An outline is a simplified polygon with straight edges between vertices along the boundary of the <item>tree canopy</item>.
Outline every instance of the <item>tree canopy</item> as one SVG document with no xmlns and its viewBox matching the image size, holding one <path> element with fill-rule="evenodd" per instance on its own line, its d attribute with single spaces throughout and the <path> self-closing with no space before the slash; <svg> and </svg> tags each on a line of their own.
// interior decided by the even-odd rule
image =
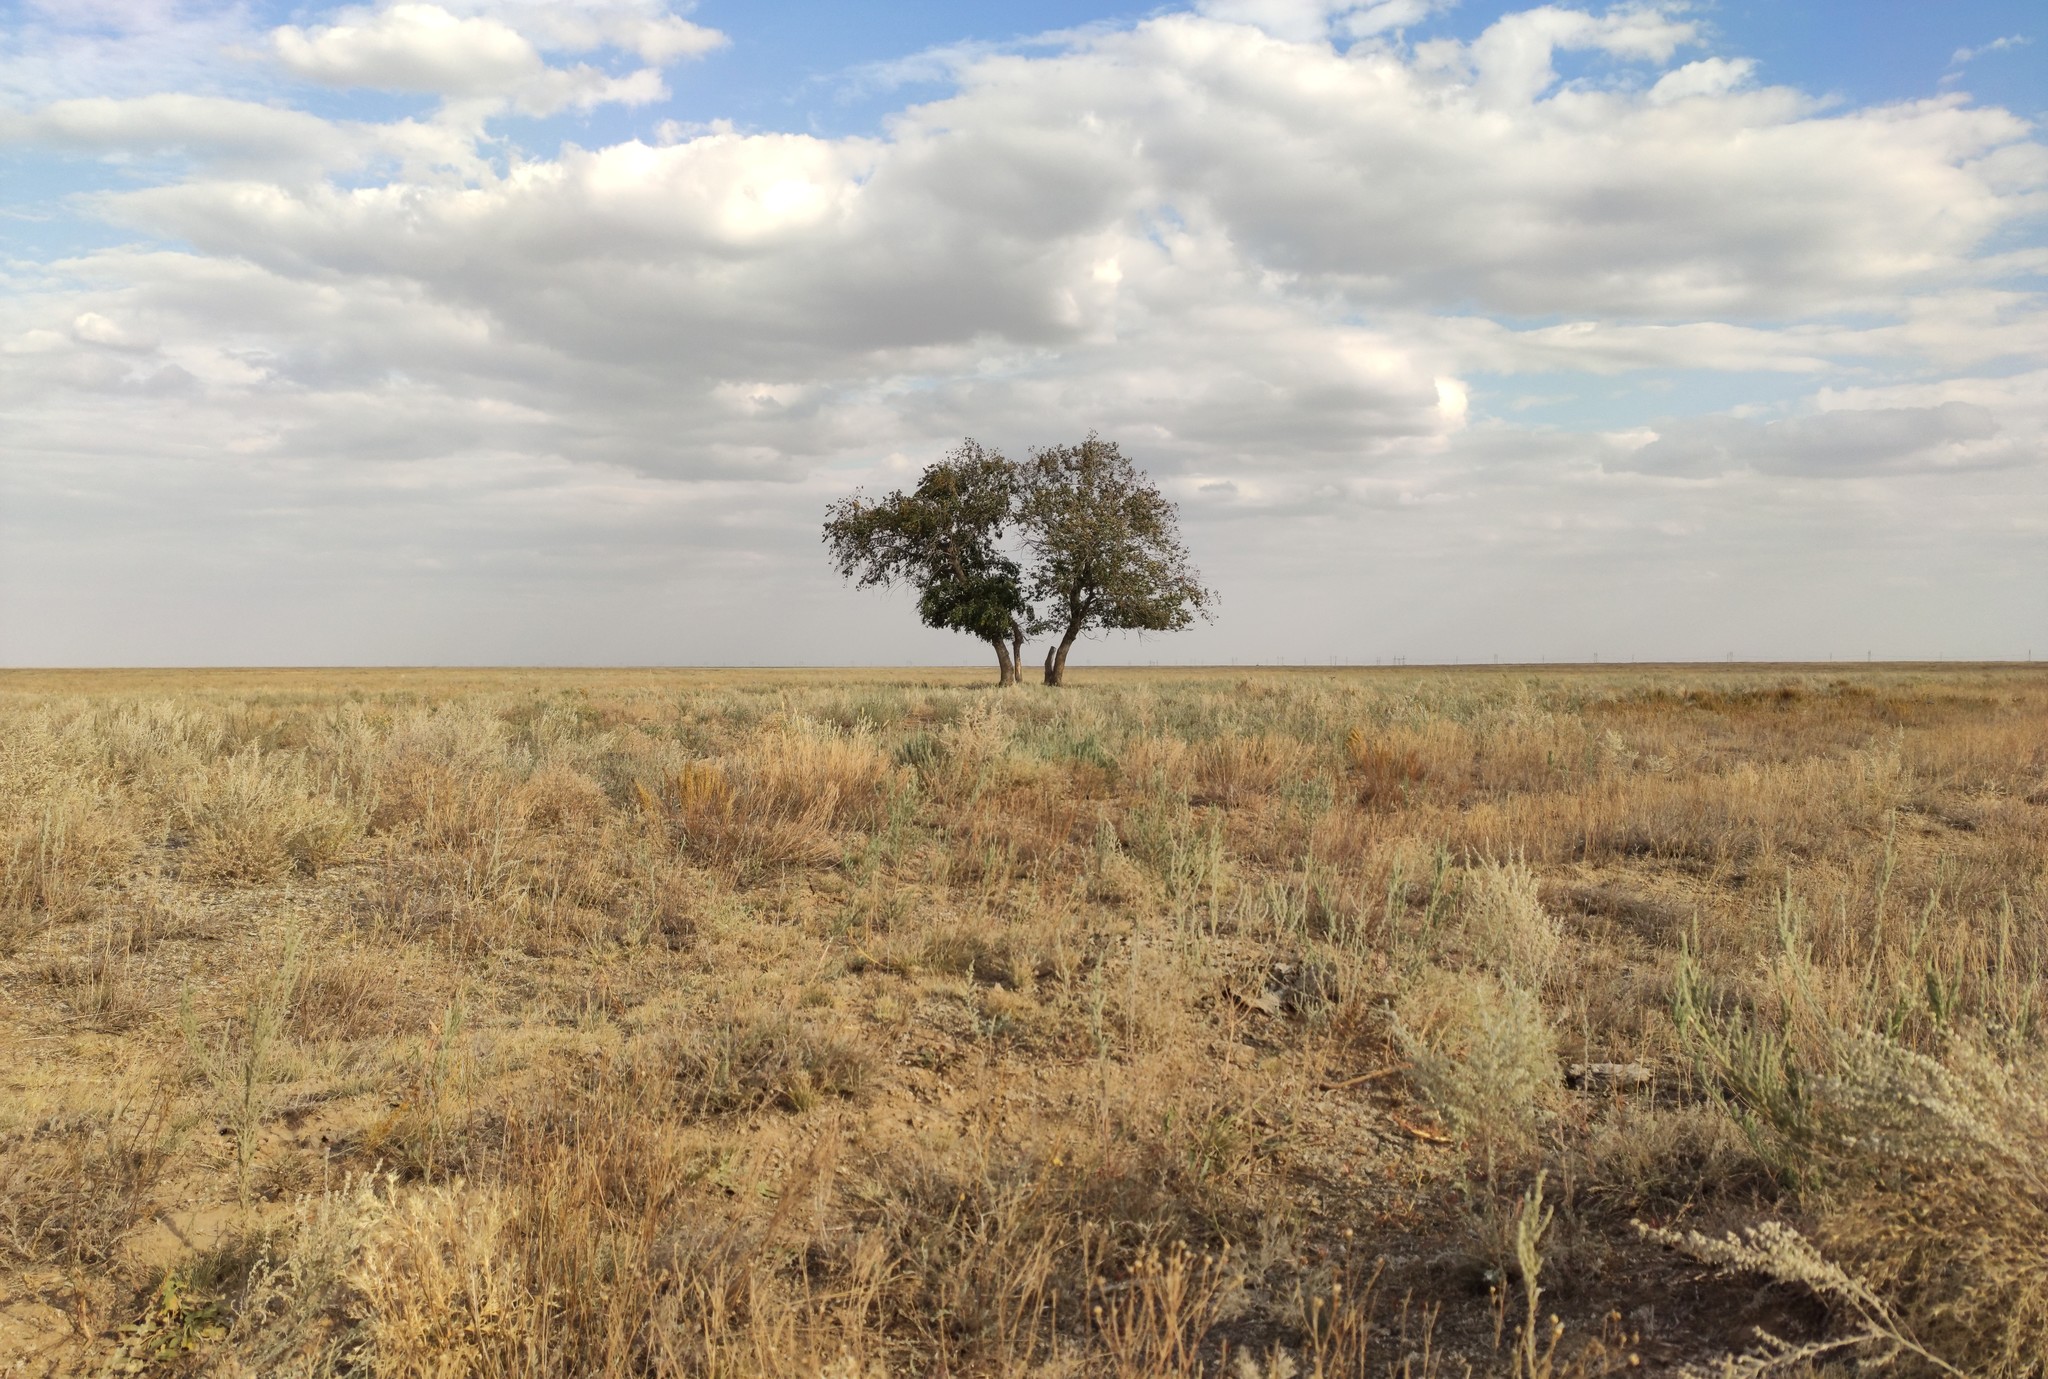
<svg viewBox="0 0 2048 1379">
<path fill-rule="evenodd" d="M 1070 648 L 1078 637 L 1091 630 L 1177 631 L 1208 615 L 1215 595 L 1203 587 L 1179 538 L 1176 506 L 1111 442 L 1091 433 L 1082 443 L 1035 450 L 1021 483 L 1019 518 L 1033 559 L 1029 591 L 1032 598 L 1046 601 L 1035 630 L 1060 632 L 1060 640 L 1047 651 L 1045 683 L 1061 685 Z"/>
<path fill-rule="evenodd" d="M 1072 644 L 1093 630 L 1174 631 L 1210 614 L 1215 595 L 1201 585 L 1179 538 L 1175 505 L 1111 442 L 1092 434 L 1078 444 L 1042 448 L 1023 466 L 970 440 L 925 470 L 915 488 L 872 500 L 859 492 L 829 506 L 824 536 L 839 573 L 862 588 L 907 583 L 917 590 L 920 617 L 927 625 L 971 634 L 994 647 L 1003 685 L 1018 680 L 1026 635 L 1052 631 L 1060 636 L 1045 657 L 1045 683 L 1061 685 Z M 1005 545 L 1013 536 L 1030 565 L 1027 571 Z"/>
<path fill-rule="evenodd" d="M 1019 565 L 1000 548 L 1017 506 L 1019 473 L 1012 461 L 969 440 L 926 470 L 912 492 L 896 491 L 877 501 L 857 493 L 831 504 L 823 533 L 839 573 L 862 588 L 907 583 L 918 589 L 920 617 L 928 626 L 967 633 L 995 647 L 1003 685 L 1018 679 L 1017 658 L 1032 618 Z"/>
</svg>

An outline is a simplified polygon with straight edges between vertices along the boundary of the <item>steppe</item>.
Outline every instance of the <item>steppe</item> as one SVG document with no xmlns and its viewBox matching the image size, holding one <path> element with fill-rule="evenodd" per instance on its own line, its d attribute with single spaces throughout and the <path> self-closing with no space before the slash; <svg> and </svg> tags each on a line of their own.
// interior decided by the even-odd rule
<svg viewBox="0 0 2048 1379">
<path fill-rule="evenodd" d="M 1069 688 L 988 688 L 977 670 L 412 670 L 0 672 L 0 1374 L 1065 1376 L 1556 1375 L 1645 1371 L 2041 1374 L 2048 1360 L 2048 667 L 1808 665 L 1349 669 L 1078 669 Z"/>
</svg>

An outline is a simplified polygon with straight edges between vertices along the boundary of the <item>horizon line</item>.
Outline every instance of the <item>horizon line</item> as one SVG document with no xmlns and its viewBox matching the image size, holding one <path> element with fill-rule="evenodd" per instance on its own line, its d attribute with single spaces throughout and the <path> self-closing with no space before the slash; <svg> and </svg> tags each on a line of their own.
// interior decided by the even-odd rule
<svg viewBox="0 0 2048 1379">
<path fill-rule="evenodd" d="M 1397 656 L 1372 662 L 1296 660 L 1209 662 L 1205 661 L 1089 662 L 1070 666 L 1070 671 L 1141 671 L 1150 670 L 1240 672 L 1250 671 L 1473 670 L 1767 669 L 1912 668 L 1916 667 L 1991 668 L 2048 666 L 2030 654 L 2023 658 L 1915 657 L 1880 660 L 1831 658 L 1580 660 L 1411 660 Z M 967 671 L 987 669 L 979 662 L 734 662 L 695 663 L 583 662 L 402 662 L 123 664 L 0 665 L 0 676 L 22 674 L 89 673 L 438 671 L 625 672 L 663 673 L 744 670 L 781 671 Z"/>
</svg>

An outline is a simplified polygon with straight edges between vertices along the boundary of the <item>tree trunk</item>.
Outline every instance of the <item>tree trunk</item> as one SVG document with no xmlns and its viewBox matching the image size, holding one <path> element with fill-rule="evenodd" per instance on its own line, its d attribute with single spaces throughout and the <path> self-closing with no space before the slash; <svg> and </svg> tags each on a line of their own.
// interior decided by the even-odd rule
<svg viewBox="0 0 2048 1379">
<path fill-rule="evenodd" d="M 1022 653 L 1025 635 L 1021 626 L 1013 621 L 1011 631 L 1011 683 L 1021 683 L 1022 673 Z"/>
<path fill-rule="evenodd" d="M 1048 650 L 1045 667 L 1044 683 L 1051 686 L 1063 686 L 1065 669 L 1069 652 L 1079 634 L 1079 623 L 1069 626 L 1058 645 Z"/>
<path fill-rule="evenodd" d="M 988 639 L 996 652 L 999 668 L 999 686 L 1010 686 L 1016 684 L 1019 679 L 1016 662 L 1012 654 L 1011 647 L 1000 637 Z"/>
<path fill-rule="evenodd" d="M 1067 633 L 1058 647 L 1054 667 L 1055 683 L 1063 685 L 1066 666 L 1069 652 L 1078 635 L 1078 627 Z"/>
</svg>

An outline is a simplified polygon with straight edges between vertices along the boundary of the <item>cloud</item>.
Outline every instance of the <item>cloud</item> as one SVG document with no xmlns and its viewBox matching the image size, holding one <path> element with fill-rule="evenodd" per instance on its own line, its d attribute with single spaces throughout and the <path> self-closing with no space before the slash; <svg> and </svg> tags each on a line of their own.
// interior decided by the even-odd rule
<svg viewBox="0 0 2048 1379">
<path fill-rule="evenodd" d="M 255 38 L 245 4 L 190 6 L 169 1 L 133 4 L 130 0 L 31 0 L 0 31 L 0 105 L 23 106 L 71 97 L 146 95 L 174 88 L 219 91 L 237 86 L 236 73 L 222 70 L 221 55 Z"/>
<path fill-rule="evenodd" d="M 1202 0 L 1198 7 L 1200 14 L 1225 23 L 1250 25 L 1284 41 L 1307 42 L 1322 39 L 1326 34 L 1333 16 L 1354 7 L 1326 0 Z"/>
<path fill-rule="evenodd" d="M 1199 0 L 1197 12 L 1221 22 L 1251 26 L 1280 39 L 1296 42 L 1322 42 L 1334 32 L 1353 38 L 1365 38 L 1414 25 L 1454 5 L 1457 0 Z"/>
<path fill-rule="evenodd" d="M 1350 7 L 1337 22 L 1342 31 L 1355 38 L 1364 38 L 1418 24 L 1436 14 L 1453 7 L 1457 0 L 1377 0 L 1373 3 Z"/>
<path fill-rule="evenodd" d="M 153 342 L 138 338 L 107 317 L 95 312 L 84 312 L 72 322 L 71 333 L 78 341 L 91 345 L 99 345 L 122 350 L 148 350 L 154 347 Z"/>
<path fill-rule="evenodd" d="M 1817 543 L 1908 541 L 1911 530 L 1967 532 L 1978 580 L 2038 549 L 2048 405 L 2048 314 L 2027 276 L 2042 265 L 2028 219 L 2048 188 L 2048 154 L 2023 120 L 1955 98 L 1844 110 L 1768 85 L 1673 8 L 1509 14 L 1466 40 L 1395 41 L 1424 5 L 1219 4 L 1038 44 L 948 53 L 945 96 L 898 110 L 873 138 L 677 125 L 673 137 L 519 146 L 501 115 L 652 96 L 661 66 L 719 41 L 662 4 L 444 2 L 318 12 L 275 34 L 273 76 L 436 97 L 433 114 L 372 119 L 374 104 L 290 91 L 66 95 L 7 115 L 0 139 L 120 166 L 75 205 L 125 243 L 12 264 L 0 305 L 0 403 L 10 417 L 0 523 L 1 587 L 51 589 L 151 551 L 194 591 L 227 589 L 273 567 L 320 586 L 341 624 L 375 581 L 393 606 L 442 609 L 463 635 L 505 591 L 564 612 L 563 647 L 620 609 L 777 607 L 820 638 L 872 629 L 833 597 L 814 550 L 821 504 L 859 482 L 892 482 L 966 433 L 1015 449 L 1101 427 L 1185 500 L 1198 551 L 1211 550 L 1246 627 L 1309 626 L 1283 572 L 1329 587 L 1415 587 L 1480 608 L 1551 581 L 1584 608 L 1667 579 L 1707 578 L 1762 542 L 1787 569 Z M 509 622 L 475 653 L 532 659 Z M 70 623 L 4 605 L 54 648 Z M 1559 51 L 1612 58 L 1561 82 Z M 1516 412 L 1534 374 L 1555 406 Z M 359 644 L 400 654 L 363 612 Z M 739 618 L 722 647 L 771 635 Z"/>
<path fill-rule="evenodd" d="M 0 123 L 0 137 L 53 149 L 94 155 L 117 154 L 133 156 L 199 150 L 223 160 L 263 165 L 308 158 L 324 169 L 341 156 L 348 137 L 333 123 L 304 112 L 215 97 L 168 93 L 129 99 L 97 97 L 62 100 L 45 105 L 28 116 L 17 116 Z"/>
<path fill-rule="evenodd" d="M 328 85 L 468 96 L 506 94 L 535 80 L 545 66 L 536 47 L 513 28 L 489 19 L 456 16 L 435 4 L 401 3 L 339 23 L 308 30 L 286 25 L 272 35 L 279 60 L 298 77 Z"/>
<path fill-rule="evenodd" d="M 1984 443 L 2002 430 L 1989 408 L 1971 402 L 1951 401 L 1932 406 L 1838 409 L 1766 423 L 1733 417 L 1708 417 L 1671 425 L 1629 457 L 1627 467 L 1650 473 L 1703 476 L 1744 469 L 1766 473 L 1810 477 L 1857 477 L 1915 466 L 1952 466 L 1986 458 Z"/>
<path fill-rule="evenodd" d="M 1651 89 L 1649 97 L 1652 104 L 1665 104 L 1691 98 L 1720 96 L 1747 83 L 1756 68 L 1752 59 L 1708 58 L 1686 64 L 1661 76 Z"/>
<path fill-rule="evenodd" d="M 1979 246 L 2023 212 L 2022 191 L 2041 187 L 2044 166 L 1996 162 L 2009 149 L 2039 154 L 2013 116 L 1945 101 L 1824 116 L 1785 90 L 1647 94 L 1590 90 L 1527 99 L 1506 119 L 1490 58 L 1462 79 L 1386 53 L 1345 54 L 1246 34 L 1241 27 L 1176 15 L 1048 57 L 991 56 L 968 64 L 959 95 L 904 112 L 887 141 L 712 133 L 663 149 L 632 142 L 540 160 L 460 186 L 406 184 L 300 192 L 187 182 L 110 200 L 122 220 L 263 261 L 376 265 L 464 298 L 468 279 L 436 265 L 502 254 L 490 291 L 552 297 L 549 279 L 645 257 L 643 269 L 578 285 L 664 335 L 746 305 L 766 338 L 872 333 L 879 343 L 941 343 L 979 334 L 1042 343 L 1088 328 L 1089 267 L 1167 225 L 1230 244 L 1233 256 L 1360 310 L 1469 308 L 1524 316 L 1569 312 L 1648 322 L 1781 320 L 1788 315 L 1889 309 L 1912 290 L 1970 279 Z M 1639 15 L 1567 21 L 1546 10 L 1540 29 L 1654 51 L 1679 40 L 1666 21 Z M 1471 46 L 1495 50 L 1502 20 Z"/>
<path fill-rule="evenodd" d="M 1988 53 L 2005 51 L 2026 45 L 2032 41 L 2029 36 L 2015 34 L 1998 38 L 1976 47 L 1961 47 L 1955 50 L 1949 63 L 1953 67 L 1960 67 Z"/>
<path fill-rule="evenodd" d="M 1002 45 L 977 40 L 934 46 L 900 57 L 857 65 L 840 77 L 842 97 L 849 98 L 897 90 L 905 86 L 947 83 L 957 80 L 963 70 L 1004 50 Z"/>
<path fill-rule="evenodd" d="M 642 105 L 667 95 L 657 69 L 681 57 L 701 55 L 724 44 L 724 36 L 653 7 L 620 0 L 578 6 L 560 3 L 459 4 L 454 11 L 440 4 L 405 0 L 373 10 L 348 10 L 334 23 L 308 28 L 288 24 L 271 32 L 276 59 L 297 77 L 323 85 L 430 94 L 448 98 L 503 98 L 534 114 L 613 103 Z M 651 66 L 618 77 L 587 64 L 556 68 L 544 61 L 543 50 L 583 52 L 606 48 L 632 51 Z"/>
<path fill-rule="evenodd" d="M 1621 6 L 1600 15 L 1546 4 L 1540 8 L 1504 15 L 1469 44 L 1437 39 L 1418 50 L 1431 65 L 1464 74 L 1483 103 L 1495 106 L 1518 106 L 1536 100 L 1557 81 L 1552 59 L 1557 51 L 1596 50 L 1621 59 L 1662 63 L 1678 49 L 1698 41 L 1697 26 L 1672 16 L 1673 6 Z"/>
<path fill-rule="evenodd" d="M 458 12 L 498 17 L 532 38 L 543 50 L 583 53 L 608 48 L 632 52 L 653 66 L 665 66 L 677 60 L 702 56 L 729 44 L 726 35 L 672 13 L 668 0 L 445 0 Z"/>
</svg>

